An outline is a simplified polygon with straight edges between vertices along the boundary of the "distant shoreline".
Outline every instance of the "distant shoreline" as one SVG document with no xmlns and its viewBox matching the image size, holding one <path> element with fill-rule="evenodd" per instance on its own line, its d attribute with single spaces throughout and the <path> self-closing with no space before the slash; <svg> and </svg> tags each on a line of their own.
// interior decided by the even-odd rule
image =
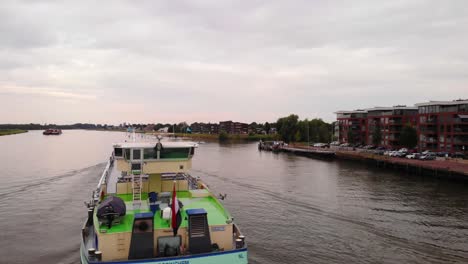
<svg viewBox="0 0 468 264">
<path fill-rule="evenodd" d="M 226 134 L 227 138 L 224 140 L 231 141 L 235 141 L 239 140 L 246 141 L 272 140 L 275 140 L 277 137 L 277 135 L 263 135 L 257 134 L 253 135 L 243 134 Z M 172 134 L 168 133 L 171 135 L 175 135 L 176 138 L 189 138 L 193 140 L 198 140 L 217 141 L 221 139 L 219 138 L 219 134 L 200 134 L 178 133 Z M 156 132 L 150 132 L 145 134 L 151 134 L 155 135 L 159 133 Z"/>
<path fill-rule="evenodd" d="M 15 129 L 3 129 L 1 130 L 0 131 L 0 136 L 4 136 L 17 134 L 24 133 L 28 132 L 28 130 Z"/>
</svg>

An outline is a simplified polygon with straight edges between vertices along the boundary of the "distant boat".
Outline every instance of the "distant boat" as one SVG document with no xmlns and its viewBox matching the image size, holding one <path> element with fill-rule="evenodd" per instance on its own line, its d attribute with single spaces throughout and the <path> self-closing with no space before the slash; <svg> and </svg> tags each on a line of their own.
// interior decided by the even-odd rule
<svg viewBox="0 0 468 264">
<path fill-rule="evenodd" d="M 43 135 L 58 135 L 62 134 L 62 130 L 60 129 L 46 129 L 43 133 Z"/>
</svg>

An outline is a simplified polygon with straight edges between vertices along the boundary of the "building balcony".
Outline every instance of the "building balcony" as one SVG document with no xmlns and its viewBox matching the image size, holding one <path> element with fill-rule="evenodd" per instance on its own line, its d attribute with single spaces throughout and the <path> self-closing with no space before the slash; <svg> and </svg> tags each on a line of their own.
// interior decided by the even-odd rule
<svg viewBox="0 0 468 264">
<path fill-rule="evenodd" d="M 389 120 L 388 124 L 391 125 L 403 125 L 403 122 L 400 120 Z"/>
<path fill-rule="evenodd" d="M 420 124 L 429 124 L 427 125 L 432 124 L 437 124 L 438 122 L 438 120 L 436 119 L 428 119 L 430 120 L 420 121 Z"/>
<path fill-rule="evenodd" d="M 452 123 L 461 124 L 467 124 L 468 126 L 468 119 L 454 118 L 452 121 Z"/>
<path fill-rule="evenodd" d="M 419 123 L 419 126 L 422 127 L 434 127 L 438 125 L 437 123 Z"/>
<path fill-rule="evenodd" d="M 464 128 L 465 127 L 455 127 L 453 128 L 453 132 L 454 134 L 459 133 L 468 133 L 468 127 Z"/>
<path fill-rule="evenodd" d="M 468 137 L 457 137 L 453 138 L 453 144 L 459 144 L 468 145 Z"/>
<path fill-rule="evenodd" d="M 421 142 L 432 143 L 437 143 L 437 139 L 435 138 L 425 138 L 420 140 Z"/>
<path fill-rule="evenodd" d="M 425 134 L 436 134 L 438 133 L 437 130 L 433 129 L 422 129 L 421 128 L 420 133 Z"/>
</svg>

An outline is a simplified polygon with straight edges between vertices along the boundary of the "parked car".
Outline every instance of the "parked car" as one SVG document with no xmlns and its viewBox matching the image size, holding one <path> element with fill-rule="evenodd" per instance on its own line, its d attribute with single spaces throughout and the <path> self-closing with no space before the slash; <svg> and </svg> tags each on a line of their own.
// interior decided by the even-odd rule
<svg viewBox="0 0 468 264">
<path fill-rule="evenodd" d="M 312 145 L 314 146 L 312 147 L 315 147 L 324 148 L 328 146 L 326 143 L 316 143 Z"/>
<path fill-rule="evenodd" d="M 433 153 L 428 153 L 425 155 L 423 155 L 418 159 L 423 160 L 434 160 L 436 159 L 436 155 Z"/>
<path fill-rule="evenodd" d="M 397 157 L 404 158 L 407 154 L 407 152 L 402 151 L 398 151 L 395 153 L 395 157 Z"/>
<path fill-rule="evenodd" d="M 362 148 L 367 149 L 374 149 L 377 147 L 373 145 L 367 145 Z"/>
<path fill-rule="evenodd" d="M 422 155 L 419 153 L 414 153 L 406 155 L 406 158 L 411 159 L 420 159 L 418 158 Z"/>
<path fill-rule="evenodd" d="M 453 158 L 463 158 L 464 160 L 465 156 L 462 152 L 454 152 L 456 153 L 452 153 L 450 156 Z"/>
<path fill-rule="evenodd" d="M 386 151 L 382 149 L 375 149 L 377 150 L 373 150 L 372 153 L 379 155 L 384 155 L 384 154 Z"/>
</svg>

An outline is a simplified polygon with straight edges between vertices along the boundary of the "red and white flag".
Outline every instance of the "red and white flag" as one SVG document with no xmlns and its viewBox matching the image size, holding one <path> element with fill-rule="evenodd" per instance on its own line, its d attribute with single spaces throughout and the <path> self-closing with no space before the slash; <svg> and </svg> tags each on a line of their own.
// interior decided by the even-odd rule
<svg viewBox="0 0 468 264">
<path fill-rule="evenodd" d="M 174 181 L 172 198 L 171 211 L 172 212 L 171 219 L 171 226 L 173 230 L 174 236 L 178 235 L 177 234 L 177 231 L 181 223 L 181 217 L 179 205 L 179 202 L 177 198 L 176 189 L 176 181 Z"/>
</svg>

